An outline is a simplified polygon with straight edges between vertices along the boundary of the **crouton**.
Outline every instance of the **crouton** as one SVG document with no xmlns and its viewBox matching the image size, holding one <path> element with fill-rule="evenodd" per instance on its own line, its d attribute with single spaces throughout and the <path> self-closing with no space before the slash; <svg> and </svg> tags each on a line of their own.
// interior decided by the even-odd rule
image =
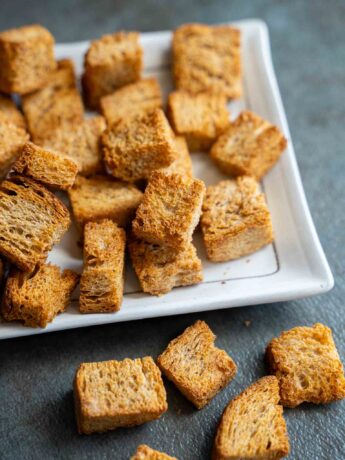
<svg viewBox="0 0 345 460">
<path fill-rule="evenodd" d="M 191 177 L 193 177 L 193 170 L 192 161 L 185 138 L 182 136 L 176 136 L 175 139 L 176 155 L 176 159 L 168 166 L 159 170 L 162 172 L 168 174 L 172 174 L 172 173 L 184 175 Z"/>
<path fill-rule="evenodd" d="M 23 129 L 11 123 L 6 122 L 2 123 L 0 121 L 0 180 L 5 177 L 11 166 L 19 156 L 25 143 L 29 140 L 29 136 L 27 132 Z"/>
<path fill-rule="evenodd" d="M 16 105 L 10 97 L 2 95 L 0 95 L 0 124 L 5 123 L 10 123 L 16 125 L 16 126 L 25 130 L 26 128 L 26 124 L 25 119 L 23 115 L 17 107 Z"/>
<path fill-rule="evenodd" d="M 167 409 L 166 394 L 159 369 L 151 357 L 145 357 L 140 359 L 117 361 L 116 360 L 81 364 L 76 374 L 74 385 L 75 404 L 78 432 L 88 434 L 95 432 L 102 432 L 120 427 L 128 427 L 142 424 L 160 417 Z"/>
<path fill-rule="evenodd" d="M 5 271 L 5 267 L 4 263 L 2 259 L 0 259 L 0 288 L 1 288 L 4 276 Z"/>
<path fill-rule="evenodd" d="M 283 332 L 269 343 L 266 352 L 267 361 L 271 371 L 279 380 L 281 401 L 284 406 L 295 407 L 304 402 L 309 402 L 317 404 L 323 404 L 345 398 L 345 383 L 344 370 L 333 339 L 331 329 L 317 322 L 313 327 L 296 327 L 290 330 Z"/>
<path fill-rule="evenodd" d="M 142 444 L 144 445 L 139 445 L 135 454 L 131 458 L 131 460 L 178 460 L 174 457 L 172 457 L 166 454 L 150 448 L 149 446 Z"/>
<path fill-rule="evenodd" d="M 199 409 L 203 407 L 222 389 L 232 380 L 237 370 L 236 364 L 225 351 L 215 347 L 214 343 L 216 337 L 205 322 L 199 320 L 191 326 L 186 329 L 182 334 L 170 342 L 164 352 L 158 357 L 157 362 L 163 374 L 176 385 L 179 390 Z"/>
<path fill-rule="evenodd" d="M 267 207 L 264 196 L 259 190 L 258 183 L 252 177 L 241 176 L 236 179 L 222 181 L 215 185 L 209 186 L 206 191 L 206 195 L 203 203 L 201 221 L 204 242 L 209 260 L 216 262 L 222 262 L 234 259 L 253 253 L 273 241 L 273 231 L 270 213 Z"/>
<path fill-rule="evenodd" d="M 213 453 L 213 460 L 264 459 L 279 459 L 289 454 L 289 442 L 286 425 L 283 415 L 283 408 L 279 403 L 279 387 L 277 379 L 272 376 L 266 376 L 257 381 L 229 403 L 224 412 L 216 435 Z"/>
</svg>

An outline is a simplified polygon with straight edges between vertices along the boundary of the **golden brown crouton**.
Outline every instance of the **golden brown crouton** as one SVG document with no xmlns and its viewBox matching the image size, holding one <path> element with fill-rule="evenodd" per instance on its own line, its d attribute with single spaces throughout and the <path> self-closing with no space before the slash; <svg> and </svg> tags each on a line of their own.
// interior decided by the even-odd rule
<svg viewBox="0 0 345 460">
<path fill-rule="evenodd" d="M 242 97 L 242 80 L 240 45 L 241 40 L 240 31 L 229 26 L 210 26 L 202 24 L 185 24 L 175 30 L 173 38 L 173 73 L 176 87 L 193 94 L 203 91 L 209 91 L 215 94 L 223 94 L 229 99 Z"/>
<path fill-rule="evenodd" d="M 13 93 L 26 94 L 44 86 L 49 79 L 51 73 L 56 67 L 56 63 L 54 57 L 54 39 L 48 30 L 39 25 L 30 25 L 15 29 L 11 29 L 0 33 L 0 91 L 8 94 Z"/>
<path fill-rule="evenodd" d="M 106 35 L 97 40 L 93 41 L 85 56 L 84 65 L 84 72 L 82 80 L 87 103 L 90 108 L 96 109 L 98 108 L 101 97 L 114 92 L 117 88 L 134 82 L 140 79 L 142 67 L 142 56 L 143 52 L 139 40 L 139 34 L 135 32 L 119 32 L 110 35 Z"/>
<path fill-rule="evenodd" d="M 117 361 L 116 360 L 81 364 L 76 374 L 74 385 L 74 393 L 78 432 L 88 434 L 95 432 L 102 432 L 120 427 L 128 427 L 142 424 L 160 417 L 167 409 L 166 394 L 159 369 L 151 357 L 145 357 L 140 359 Z"/>
<path fill-rule="evenodd" d="M 162 108 L 163 105 L 161 91 L 158 83 L 155 78 L 148 78 L 129 85 L 127 85 L 106 96 L 102 97 L 100 103 L 102 113 L 106 120 L 108 125 L 112 125 L 117 123 L 126 118 L 132 118 L 145 113 L 150 112 L 157 108 Z"/>
<path fill-rule="evenodd" d="M 205 186 L 203 182 L 199 180 L 177 174 L 167 174 L 157 171 L 151 175 L 149 182 L 145 190 L 143 199 L 137 210 L 136 216 L 133 222 L 133 231 L 136 237 L 152 243 L 173 248 L 177 250 L 183 249 L 191 242 L 193 232 L 199 221 L 202 203 L 205 191 Z"/>
<path fill-rule="evenodd" d="M 119 310 L 123 299 L 124 275 L 125 244 L 126 236 L 125 231 L 117 226 L 113 221 L 105 219 L 99 222 L 90 222 L 85 225 L 84 232 L 84 266 L 80 283 L 80 297 L 79 302 L 81 313 L 98 313 L 113 312 Z"/>
<path fill-rule="evenodd" d="M 216 139 L 229 125 L 229 112 L 226 105 L 226 97 L 221 94 L 213 94 L 209 92 L 205 92 L 193 95 L 183 91 L 175 91 L 169 95 L 168 106 L 168 117 L 174 130 L 177 134 L 185 136 L 190 151 L 208 151 L 212 144 Z"/>
<path fill-rule="evenodd" d="M 130 460 L 177 460 L 177 458 L 173 457 L 170 456 L 166 454 L 150 448 L 149 446 L 143 444 L 138 446 L 136 453 L 132 456 Z"/>
<path fill-rule="evenodd" d="M 9 96 L 0 95 L 0 124 L 5 123 L 11 123 L 25 130 L 26 128 L 26 124 L 25 119 L 23 115 Z"/>
<path fill-rule="evenodd" d="M 31 275 L 20 271 L 14 268 L 8 278 L 6 283 L 2 313 L 5 320 L 10 321 L 22 321 L 25 326 L 45 328 L 47 324 L 53 320 L 56 315 L 64 311 L 69 305 L 72 293 L 75 288 L 79 278 L 77 274 L 70 270 L 65 270 L 61 273 L 60 268 L 54 265 L 46 264 L 48 265 L 41 265 L 38 270 Z"/>
<path fill-rule="evenodd" d="M 66 190 L 73 186 L 78 170 L 78 166 L 74 161 L 58 153 L 46 150 L 28 141 L 24 146 L 21 154 L 12 167 L 15 174 L 21 174 L 34 179 L 48 186 L 59 189 Z"/>
<path fill-rule="evenodd" d="M 221 262 L 239 258 L 254 252 L 273 241 L 273 231 L 270 213 L 267 207 L 264 196 L 259 190 L 258 184 L 255 179 L 247 176 L 241 176 L 236 179 L 223 181 L 207 188 L 202 210 L 201 225 L 203 236 L 208 258 L 214 262 Z"/>
<path fill-rule="evenodd" d="M 287 142 L 283 135 L 278 128 L 261 118 L 257 115 L 249 111 L 244 111 L 239 116 L 230 126 L 218 139 L 211 149 L 210 153 L 211 157 L 217 165 L 224 173 L 232 176 L 245 175 L 251 175 L 260 180 L 275 164 L 286 147 Z"/>
<path fill-rule="evenodd" d="M 345 383 L 344 370 L 333 339 L 331 329 L 317 322 L 313 327 L 296 327 L 288 331 L 281 333 L 279 337 L 275 338 L 269 343 L 266 353 L 269 367 L 279 380 L 281 401 L 284 406 L 295 407 L 304 402 L 319 404 L 327 403 L 345 398 Z"/>
<path fill-rule="evenodd" d="M 148 178 L 153 170 L 161 168 L 170 165 L 175 159 L 177 155 L 173 132 L 162 110 L 156 108 L 153 112 L 133 118 L 123 120 L 117 124 L 110 127 L 106 130 L 102 137 L 102 141 L 105 161 L 113 176 L 126 181 L 132 181 Z"/>
<path fill-rule="evenodd" d="M 279 403 L 279 387 L 277 379 L 272 376 L 266 376 L 254 383 L 228 404 L 224 412 L 216 435 L 212 459 L 217 460 L 233 460 L 246 459 L 250 460 L 279 459 L 289 454 L 289 441 L 285 421 L 283 417 L 283 408 Z"/>
<path fill-rule="evenodd" d="M 176 154 L 176 159 L 168 166 L 159 170 L 162 172 L 168 174 L 174 173 L 184 175 L 191 177 L 193 176 L 192 161 L 185 138 L 182 136 L 176 136 L 174 142 L 175 140 Z"/>
<path fill-rule="evenodd" d="M 0 253 L 6 257 L 19 268 L 25 271 L 32 271 L 36 265 L 44 263 L 48 254 L 54 243 L 58 242 L 66 231 L 70 223 L 69 211 L 58 198 L 44 187 L 33 180 L 22 176 L 14 176 L 9 180 L 3 181 L 0 185 Z"/>
<path fill-rule="evenodd" d="M 236 373 L 237 369 L 236 365 L 229 355 L 223 350 L 216 348 L 214 344 L 216 337 L 208 326 L 204 321 L 198 321 L 189 327 L 179 336 L 170 342 L 165 351 L 158 357 L 157 362 L 163 374 L 176 385 L 179 390 L 199 409 L 203 407 L 222 389 L 231 381 Z"/>
<path fill-rule="evenodd" d="M 0 121 L 0 180 L 6 175 L 12 164 L 17 159 L 20 154 L 25 143 L 29 140 L 29 136 L 27 132 L 23 129 L 11 123 L 6 122 L 2 123 Z"/>
</svg>

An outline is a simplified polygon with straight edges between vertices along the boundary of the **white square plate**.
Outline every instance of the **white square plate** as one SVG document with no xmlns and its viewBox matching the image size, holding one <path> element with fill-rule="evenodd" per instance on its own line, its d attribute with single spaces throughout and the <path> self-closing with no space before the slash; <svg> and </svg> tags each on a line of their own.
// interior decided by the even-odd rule
<svg viewBox="0 0 345 460">
<path fill-rule="evenodd" d="M 0 323 L 0 339 L 87 326 L 146 318 L 290 300 L 326 292 L 332 288 L 334 281 L 314 227 L 305 197 L 296 161 L 293 147 L 271 60 L 268 31 L 265 24 L 257 20 L 248 20 L 235 23 L 243 34 L 244 99 L 229 104 L 232 119 L 244 108 L 251 109 L 281 128 L 288 140 L 288 147 L 276 166 L 265 177 L 262 184 L 272 216 L 276 238 L 274 244 L 267 247 L 250 256 L 231 262 L 214 264 L 207 261 L 199 232 L 195 236 L 195 242 L 204 267 L 204 282 L 196 286 L 177 288 L 163 297 L 155 297 L 142 293 L 131 268 L 127 268 L 125 294 L 121 311 L 111 314 L 82 315 L 78 311 L 77 300 L 73 302 L 68 311 L 60 315 L 46 329 L 34 329 L 25 327 L 17 323 Z M 167 32 L 142 33 L 145 61 L 145 75 L 157 76 L 166 95 L 172 88 L 170 69 L 170 55 L 171 33 Z M 50 253 L 49 260 L 63 268 L 71 268 L 80 272 L 82 267 L 81 252 L 76 243 L 78 238 L 76 229 L 72 226 L 59 245 Z M 205 153 L 201 154 L 192 154 L 194 173 L 208 184 L 215 183 L 224 178 L 218 171 Z M 57 45 L 56 52 L 58 58 L 71 57 L 75 62 L 78 74 L 82 71 L 83 56 L 88 46 L 88 42 Z"/>
</svg>

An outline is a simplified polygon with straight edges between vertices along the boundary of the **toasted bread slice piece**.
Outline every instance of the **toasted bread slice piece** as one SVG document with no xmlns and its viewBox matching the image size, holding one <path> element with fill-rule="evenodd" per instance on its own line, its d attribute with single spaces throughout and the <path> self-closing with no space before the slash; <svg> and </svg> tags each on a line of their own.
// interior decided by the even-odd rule
<svg viewBox="0 0 345 460">
<path fill-rule="evenodd" d="M 58 242 L 66 231 L 70 223 L 70 218 L 68 210 L 58 198 L 44 187 L 33 180 L 22 176 L 14 176 L 9 180 L 3 181 L 0 185 L 0 253 L 6 257 L 19 268 L 25 271 L 33 271 L 36 265 L 44 262 L 53 245 Z"/>
<path fill-rule="evenodd" d="M 108 95 L 101 98 L 100 104 L 102 113 L 110 126 L 119 122 L 124 119 L 132 118 L 145 113 L 150 112 L 157 108 L 162 108 L 163 104 L 161 92 L 158 82 L 155 78 L 147 78 L 132 84 L 127 85 Z"/>
<path fill-rule="evenodd" d="M 44 264 L 35 272 L 32 275 L 13 269 L 8 278 L 6 284 L 2 312 L 4 319 L 8 321 L 19 321 L 23 322 L 25 326 L 43 328 L 54 319 L 56 315 L 64 311 L 68 306 L 70 302 L 72 293 L 78 282 L 80 276 L 70 270 L 65 270 L 61 272 L 59 267 L 48 264 Z"/>
<path fill-rule="evenodd" d="M 120 427 L 128 427 L 142 424 L 160 417 L 167 409 L 166 394 L 160 371 L 151 357 L 145 357 L 140 359 L 117 361 L 116 360 L 81 364 L 76 374 L 74 385 L 74 391 L 78 432 L 88 434 L 95 432 L 102 432 Z"/>
<path fill-rule="evenodd" d="M 130 460 L 177 460 L 177 458 L 176 457 L 172 457 L 162 452 L 153 449 L 146 445 L 143 444 L 138 446 L 136 453 L 132 456 Z"/>
<path fill-rule="evenodd" d="M 15 174 L 21 174 L 29 177 L 51 187 L 64 190 L 71 188 L 75 180 L 78 170 L 78 166 L 73 160 L 58 153 L 44 149 L 28 141 L 24 146 L 21 154 L 12 167 Z"/>
<path fill-rule="evenodd" d="M 11 123 L 6 122 L 0 123 L 0 180 L 5 177 L 11 166 L 19 156 L 25 143 L 29 140 L 29 136 L 27 132 L 23 129 Z"/>
<path fill-rule="evenodd" d="M 25 119 L 23 115 L 17 107 L 13 100 L 9 96 L 0 95 L 0 124 L 5 123 L 11 123 L 25 130 L 26 128 L 26 124 Z"/>
<path fill-rule="evenodd" d="M 345 383 L 344 370 L 333 339 L 331 329 L 317 322 L 313 327 L 296 327 L 288 331 L 282 332 L 279 337 L 275 338 L 269 343 L 266 353 L 269 366 L 278 379 L 282 404 L 289 407 L 295 407 L 304 402 L 309 402 L 317 404 L 323 404 L 345 398 Z"/>
<path fill-rule="evenodd" d="M 193 177 L 192 161 L 185 138 L 182 136 L 175 136 L 176 155 L 176 159 L 168 166 L 160 169 L 160 171 L 168 174 L 173 173 L 184 175 L 189 177 Z"/>
<path fill-rule="evenodd" d="M 84 266 L 80 284 L 80 297 L 79 302 L 81 313 L 96 313 L 111 312 L 119 310 L 123 299 L 124 275 L 125 245 L 126 235 L 124 230 L 120 228 L 111 220 L 105 219 L 99 222 L 90 222 L 85 225 L 84 232 Z"/>
<path fill-rule="evenodd" d="M 264 195 L 259 190 L 259 185 L 254 178 L 247 176 L 241 176 L 234 180 L 222 181 L 207 188 L 202 208 L 201 227 L 208 258 L 214 262 L 221 262 L 236 259 L 254 252 L 273 241 L 273 231 L 270 213 L 266 204 Z"/>
<path fill-rule="evenodd" d="M 180 251 L 191 243 L 193 232 L 199 221 L 202 203 L 205 191 L 205 184 L 200 180 L 183 176 L 179 174 L 168 174 L 158 171 L 152 174 L 145 190 L 143 199 L 137 210 L 136 216 L 133 222 L 133 232 L 137 238 L 163 246 L 170 247 Z"/>
<path fill-rule="evenodd" d="M 215 347 L 214 343 L 216 337 L 208 326 L 204 321 L 198 321 L 189 327 L 179 336 L 170 342 L 165 351 L 158 357 L 157 362 L 163 374 L 176 385 L 179 390 L 199 409 L 203 407 L 223 388 L 232 380 L 237 370 L 236 364 L 225 351 Z"/>
</svg>

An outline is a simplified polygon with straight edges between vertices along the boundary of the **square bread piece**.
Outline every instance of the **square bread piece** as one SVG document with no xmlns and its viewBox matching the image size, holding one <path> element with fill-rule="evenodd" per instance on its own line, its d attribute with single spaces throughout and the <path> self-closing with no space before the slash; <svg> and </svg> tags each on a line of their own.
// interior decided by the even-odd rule
<svg viewBox="0 0 345 460">
<path fill-rule="evenodd" d="M 164 352 L 158 357 L 157 362 L 163 374 L 176 385 L 179 390 L 199 409 L 203 408 L 213 397 L 231 381 L 236 373 L 237 369 L 236 365 L 229 355 L 223 350 L 217 348 L 214 344 L 216 337 L 205 322 L 199 320 L 189 327 L 179 336 L 170 342 Z"/>
<path fill-rule="evenodd" d="M 271 372 L 275 374 L 279 381 L 281 401 L 284 406 L 295 407 L 304 402 L 309 402 L 317 404 L 323 404 L 345 398 L 345 383 L 344 370 L 333 339 L 331 329 L 317 322 L 313 327 L 296 327 L 290 330 L 283 332 L 269 343 L 266 352 L 267 359 Z"/>
<path fill-rule="evenodd" d="M 261 118 L 257 115 L 249 111 L 243 111 L 236 120 L 231 123 L 229 128 L 221 135 L 212 147 L 210 153 L 211 157 L 222 172 L 231 176 L 246 175 L 250 175 L 260 180 L 275 164 L 286 147 L 287 142 L 283 135 L 278 128 Z"/>
<path fill-rule="evenodd" d="M 54 319 L 56 315 L 64 311 L 70 303 L 72 293 L 78 282 L 79 276 L 71 270 L 65 270 L 61 272 L 59 267 L 49 264 L 45 265 L 41 265 L 38 270 L 31 275 L 20 271 L 14 268 L 8 278 L 6 284 L 2 312 L 3 316 L 6 321 L 22 321 L 26 327 L 39 327 L 43 328 Z"/>
<path fill-rule="evenodd" d="M 213 262 L 222 262 L 239 258 L 252 253 L 272 242 L 274 237 L 270 213 L 263 194 L 259 190 L 259 185 L 254 178 L 247 176 L 241 176 L 233 180 L 225 180 L 207 188 L 202 208 L 201 225 L 205 245 L 208 258 Z"/>
<path fill-rule="evenodd" d="M 143 51 L 139 41 L 140 33 L 132 32 L 119 32 L 110 35 L 106 35 L 97 40 L 93 41 L 85 56 L 84 63 L 84 73 L 82 79 L 83 86 L 87 103 L 90 108 L 97 109 L 99 105 L 101 97 L 114 92 L 118 88 L 136 81 L 140 79 L 142 67 Z"/>
<path fill-rule="evenodd" d="M 108 176 L 97 176 L 89 178 L 78 176 L 74 185 L 69 191 L 69 196 L 76 222 L 80 229 L 89 221 L 96 221 L 105 218 L 111 219 L 122 227 L 126 227 L 133 219 L 137 208 L 142 200 L 143 194 L 140 190 L 133 185 L 124 182 L 118 181 Z"/>
<path fill-rule="evenodd" d="M 11 29 L 0 33 L 0 91 L 8 94 L 13 93 L 26 94 L 44 86 L 49 79 L 51 73 L 56 67 L 56 62 L 54 56 L 54 39 L 48 30 L 39 25 L 30 25 L 15 29 Z"/>
<path fill-rule="evenodd" d="M 168 118 L 176 134 L 185 136 L 190 151 L 208 151 L 212 144 L 221 133 L 230 125 L 229 112 L 226 105 L 227 101 L 225 96 L 220 94 L 213 94 L 209 92 L 205 92 L 194 95 L 183 91 L 175 91 L 169 95 L 168 104 Z"/>
<path fill-rule="evenodd" d="M 100 142 L 101 135 L 106 127 L 104 118 L 100 116 L 96 116 L 81 121 L 76 127 L 75 125 L 66 127 L 64 126 L 56 130 L 48 137 L 44 140 L 43 144 L 46 148 L 58 151 L 69 157 L 77 163 L 80 174 L 87 176 L 103 172 L 104 168 L 102 152 Z"/>
<path fill-rule="evenodd" d="M 279 403 L 279 387 L 277 379 L 272 376 L 267 376 L 260 379 L 249 387 L 229 403 L 224 412 L 216 435 L 212 460 L 233 460 L 244 459 L 248 460 L 279 459 L 288 455 L 290 449 L 286 425 L 283 415 L 283 408 Z"/>
<path fill-rule="evenodd" d="M 242 97 L 241 44 L 241 38 L 240 31 L 229 26 L 211 26 L 203 24 L 185 24 L 175 30 L 173 38 L 173 74 L 176 88 L 195 94 L 204 91 L 209 91 L 215 94 L 223 94 L 229 99 Z"/>
<path fill-rule="evenodd" d="M 71 188 L 74 183 L 78 170 L 77 164 L 72 160 L 58 153 L 46 150 L 28 141 L 24 146 L 21 154 L 12 167 L 12 171 L 16 174 L 21 174 L 36 180 L 50 187 L 65 190 Z"/>
<path fill-rule="evenodd" d="M 60 241 L 70 224 L 70 218 L 68 210 L 56 196 L 34 180 L 20 176 L 14 176 L 0 184 L 0 253 L 7 258 L 19 268 L 25 271 L 33 271 L 37 264 L 44 263 L 49 252 L 54 244 Z"/>
<path fill-rule="evenodd" d="M 132 226 L 134 234 L 138 238 L 148 242 L 180 250 L 186 247 L 192 240 L 192 235 L 194 230 L 198 224 L 201 212 L 202 203 L 205 191 L 205 184 L 200 180 L 184 176 L 180 174 L 168 174 L 157 171 L 152 174 L 146 188 L 142 202 L 139 206 Z"/>
<path fill-rule="evenodd" d="M 145 113 L 150 112 L 157 108 L 162 108 L 163 104 L 161 92 L 158 82 L 155 78 L 147 78 L 132 84 L 127 85 L 108 95 L 101 98 L 100 104 L 102 113 L 110 126 L 117 123 L 126 118 L 132 118 Z"/>
<path fill-rule="evenodd" d="M 15 125 L 11 123 L 4 122 L 0 122 L 0 180 L 5 177 L 7 173 L 11 166 L 19 156 L 25 144 L 29 139 L 28 133 L 22 128 Z"/>
<path fill-rule="evenodd" d="M 130 460 L 177 460 L 177 458 L 176 457 L 172 457 L 162 452 L 153 449 L 148 446 L 143 444 L 138 446 L 136 453 L 132 456 Z"/>
<path fill-rule="evenodd" d="M 26 130 L 26 124 L 25 119 L 23 115 L 17 107 L 11 97 L 5 96 L 0 94 L 0 124 L 5 123 L 11 123 L 22 129 Z"/>
<path fill-rule="evenodd" d="M 156 108 L 154 111 L 137 117 L 123 120 L 117 124 L 110 127 L 106 130 L 102 137 L 102 142 L 105 161 L 110 171 L 113 176 L 126 181 L 134 181 L 148 178 L 153 170 L 161 168 L 170 165 L 175 159 L 177 155 L 173 132 L 162 110 Z"/>
<path fill-rule="evenodd" d="M 113 312 L 119 310 L 123 299 L 124 277 L 125 244 L 126 236 L 125 231 L 117 226 L 113 221 L 105 219 L 99 222 L 90 222 L 85 225 L 84 232 L 84 265 L 80 283 L 80 293 L 79 304 L 81 313 L 100 313 Z"/>
<path fill-rule="evenodd" d="M 184 250 L 177 252 L 171 249 L 142 241 L 132 239 L 129 245 L 129 250 L 134 269 L 138 278 L 143 291 L 150 294 L 159 296 L 167 293 L 175 287 L 192 285 L 200 283 L 203 279 L 201 261 L 197 255 L 196 249 L 191 242 Z"/>
<path fill-rule="evenodd" d="M 121 362 L 116 360 L 81 364 L 76 374 L 74 385 L 75 404 L 78 432 L 88 434 L 95 432 L 102 432 L 115 429 L 119 427 L 128 427 L 142 424 L 160 417 L 168 409 L 165 390 L 160 371 L 150 356 L 139 359 L 125 359 Z"/>
<path fill-rule="evenodd" d="M 193 172 L 192 161 L 185 138 L 182 136 L 176 136 L 175 139 L 176 155 L 176 159 L 168 166 L 159 170 L 162 172 L 168 174 L 178 174 L 185 175 L 189 177 L 193 177 Z"/>
</svg>

